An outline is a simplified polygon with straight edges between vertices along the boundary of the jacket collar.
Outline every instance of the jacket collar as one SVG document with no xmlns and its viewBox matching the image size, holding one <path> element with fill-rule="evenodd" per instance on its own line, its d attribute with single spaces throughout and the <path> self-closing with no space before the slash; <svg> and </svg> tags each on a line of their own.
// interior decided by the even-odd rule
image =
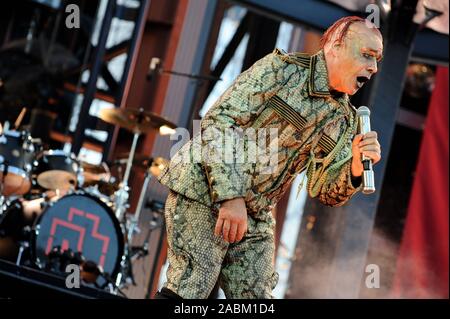
<svg viewBox="0 0 450 319">
<path fill-rule="evenodd" d="M 325 60 L 323 51 L 322 50 L 315 54 L 310 57 L 310 69 L 309 67 L 310 72 L 308 82 L 308 89 L 309 95 L 319 97 L 324 97 L 331 96 L 329 89 L 328 74 Z"/>
<path fill-rule="evenodd" d="M 308 92 L 310 96 L 319 97 L 329 97 L 333 98 L 339 102 L 347 104 L 349 103 L 349 97 L 347 94 L 343 94 L 338 97 L 332 95 L 329 90 L 328 73 L 325 59 L 323 50 L 321 50 L 310 57 L 310 72 L 308 82 Z"/>
</svg>

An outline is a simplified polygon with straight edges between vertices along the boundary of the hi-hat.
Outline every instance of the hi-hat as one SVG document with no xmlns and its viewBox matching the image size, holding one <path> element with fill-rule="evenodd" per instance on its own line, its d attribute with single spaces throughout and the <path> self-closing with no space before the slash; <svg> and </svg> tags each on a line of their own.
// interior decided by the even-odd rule
<svg viewBox="0 0 450 319">
<path fill-rule="evenodd" d="M 140 154 L 136 154 L 133 156 L 133 160 L 132 164 L 134 168 L 147 169 L 149 166 L 152 160 L 152 158 L 146 155 Z M 129 156 L 129 152 L 124 152 L 126 153 L 122 153 L 118 154 L 117 159 L 112 162 L 116 165 L 119 164 L 126 164 L 128 160 Z"/>
<path fill-rule="evenodd" d="M 176 125 L 164 118 L 151 112 L 145 111 L 141 109 L 123 108 L 114 108 L 110 109 L 101 109 L 98 116 L 105 122 L 119 126 L 135 133 L 146 133 L 157 129 L 161 135 L 172 134 L 176 127 Z"/>
<path fill-rule="evenodd" d="M 153 158 L 145 155 L 139 154 L 135 154 L 132 165 L 136 168 L 147 170 L 148 169 L 151 174 L 156 177 L 160 174 L 163 169 L 168 165 L 169 161 L 162 157 L 157 157 Z M 128 159 L 129 153 L 123 153 L 118 155 L 118 159 L 114 163 L 121 164 L 126 164 Z"/>
</svg>

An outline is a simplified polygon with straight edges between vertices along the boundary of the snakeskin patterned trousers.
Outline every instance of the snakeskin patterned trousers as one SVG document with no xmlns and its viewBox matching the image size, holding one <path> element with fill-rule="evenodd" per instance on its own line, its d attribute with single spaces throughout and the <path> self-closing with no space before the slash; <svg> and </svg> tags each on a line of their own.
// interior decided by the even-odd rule
<svg viewBox="0 0 450 319">
<path fill-rule="evenodd" d="M 168 244 L 168 261 L 167 280 L 164 286 L 184 298 L 191 299 L 198 299 L 207 298 L 218 280 L 227 298 L 238 299 L 256 298 L 261 299 L 272 298 L 272 292 L 278 281 L 278 275 L 274 270 L 273 264 L 274 248 L 274 230 L 275 222 L 269 210 L 265 221 L 248 215 L 248 229 L 244 237 L 240 242 L 230 244 L 213 234 L 218 215 L 208 207 L 170 190 L 165 206 L 165 214 Z"/>
</svg>

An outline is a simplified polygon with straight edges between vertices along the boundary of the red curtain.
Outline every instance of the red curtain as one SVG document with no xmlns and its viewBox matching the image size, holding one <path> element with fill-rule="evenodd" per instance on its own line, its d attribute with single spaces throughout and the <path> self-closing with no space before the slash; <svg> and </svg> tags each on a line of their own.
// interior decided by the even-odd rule
<svg viewBox="0 0 450 319">
<path fill-rule="evenodd" d="M 435 88 L 432 94 L 427 118 L 408 210 L 404 233 L 399 252 L 393 290 L 394 297 L 401 298 L 449 298 L 449 123 L 448 68 L 437 67 Z"/>
</svg>

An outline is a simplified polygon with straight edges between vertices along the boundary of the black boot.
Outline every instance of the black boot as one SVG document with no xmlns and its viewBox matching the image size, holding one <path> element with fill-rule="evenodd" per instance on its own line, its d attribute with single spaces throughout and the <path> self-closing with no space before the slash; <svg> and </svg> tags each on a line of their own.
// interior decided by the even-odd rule
<svg viewBox="0 0 450 319">
<path fill-rule="evenodd" d="M 156 293 L 154 299 L 165 299 L 178 300 L 182 300 L 183 298 L 169 289 L 164 287 L 161 290 Z"/>
</svg>

